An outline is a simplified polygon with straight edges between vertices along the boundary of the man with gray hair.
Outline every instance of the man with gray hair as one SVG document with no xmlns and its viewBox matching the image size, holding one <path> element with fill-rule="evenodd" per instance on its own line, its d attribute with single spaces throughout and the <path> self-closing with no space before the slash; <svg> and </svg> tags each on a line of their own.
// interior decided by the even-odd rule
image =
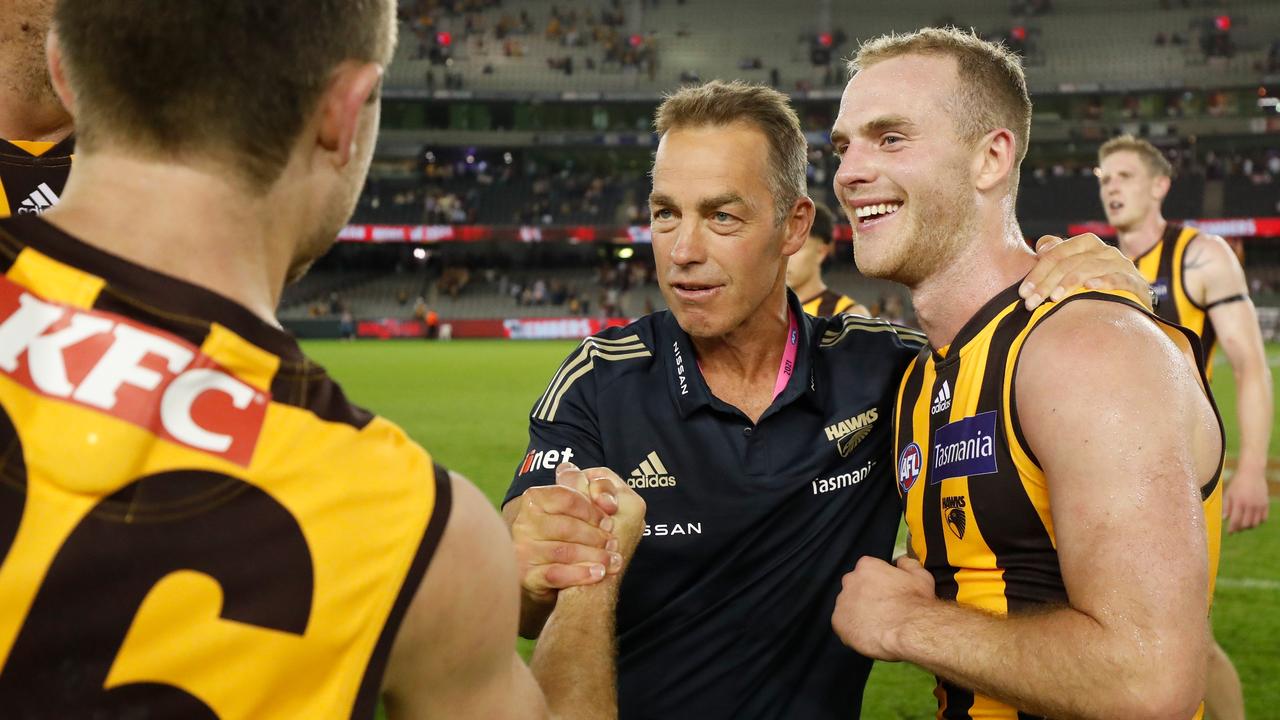
<svg viewBox="0 0 1280 720">
<path fill-rule="evenodd" d="M 863 556 L 889 557 L 900 518 L 891 474 L 891 415 L 897 381 L 924 341 L 916 331 L 860 316 L 809 317 L 785 284 L 787 261 L 807 241 L 815 207 L 806 193 L 806 139 L 786 97 L 772 89 L 740 83 L 713 82 L 675 92 L 659 108 L 655 125 L 661 137 L 654 161 L 650 202 L 654 252 L 660 287 L 670 309 L 587 339 L 560 367 L 530 415 L 530 444 L 506 498 L 504 512 L 515 537 L 524 587 L 522 635 L 536 636 L 560 589 L 595 582 L 621 563 L 571 492 L 552 484 L 557 463 L 611 467 L 646 500 L 648 526 L 621 587 L 618 607 L 620 716 L 624 718 L 792 718 L 846 720 L 857 716 L 871 662 L 841 644 L 829 626 L 842 571 Z M 1059 271 L 1083 261 L 1096 274 L 1133 267 L 1093 237 L 1063 247 Z M 609 482 L 598 479 L 594 490 L 608 512 Z M 1061 275 L 1046 270 L 1045 296 Z"/>
</svg>

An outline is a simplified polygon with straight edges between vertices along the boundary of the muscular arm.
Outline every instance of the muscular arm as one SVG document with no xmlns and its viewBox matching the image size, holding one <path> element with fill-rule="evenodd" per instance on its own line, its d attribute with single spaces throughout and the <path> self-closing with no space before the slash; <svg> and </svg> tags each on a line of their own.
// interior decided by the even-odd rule
<svg viewBox="0 0 1280 720">
<path fill-rule="evenodd" d="M 1230 517 L 1229 528 L 1232 532 L 1256 526 L 1266 518 L 1268 503 L 1266 474 L 1269 443 L 1274 412 L 1271 372 L 1267 362 L 1256 311 L 1248 295 L 1248 285 L 1242 268 L 1232 249 L 1219 237 L 1202 235 L 1196 238 L 1188 249 L 1184 267 L 1187 288 L 1198 303 L 1209 308 L 1209 319 L 1231 365 L 1236 381 L 1236 401 L 1240 438 L 1237 469 L 1227 490 L 1224 511 Z M 1244 298 L 1216 304 L 1222 300 L 1240 296 Z"/>
<path fill-rule="evenodd" d="M 1221 441 L 1216 421 L 1190 361 L 1152 322 L 1119 304 L 1078 301 L 1061 309 L 1032 334 L 1025 347 L 1015 382 L 1021 426 L 1047 477 L 1059 558 L 1071 605 L 1007 619 L 931 598 L 913 603 L 887 644 L 889 654 L 915 663 L 953 681 L 1036 714 L 1077 718 L 1190 718 L 1203 696 L 1207 637 L 1208 550 L 1198 487 L 1215 471 Z M 918 584 L 921 571 L 907 561 L 904 568 Z M 1069 391 L 1064 392 L 1063 377 L 1071 378 Z"/>
<path fill-rule="evenodd" d="M 384 685 L 389 718 L 493 718 L 503 720 L 526 720 L 554 718 L 606 719 L 616 717 L 613 610 L 616 599 L 617 575 L 593 586 L 561 591 L 558 607 L 530 667 L 526 667 L 514 650 L 519 594 L 515 559 L 507 532 L 483 495 L 462 477 L 453 476 L 453 509 L 437 552 L 409 610 L 394 645 Z"/>
</svg>

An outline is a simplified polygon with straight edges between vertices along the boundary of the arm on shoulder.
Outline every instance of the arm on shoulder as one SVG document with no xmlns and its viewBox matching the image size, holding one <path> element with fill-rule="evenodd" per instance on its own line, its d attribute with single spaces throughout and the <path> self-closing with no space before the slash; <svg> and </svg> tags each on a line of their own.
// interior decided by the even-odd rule
<svg viewBox="0 0 1280 720">
<path fill-rule="evenodd" d="M 515 556 L 507 531 L 486 498 L 466 479 L 453 473 L 453 508 L 437 551 L 409 609 L 395 641 L 384 683 L 389 718 L 469 717 L 521 720 L 556 718 L 608 718 L 616 716 L 612 620 L 616 589 L 611 582 L 582 590 L 571 609 L 584 617 L 607 616 L 606 627 L 585 637 L 580 660 L 593 672 L 577 672 L 580 686 L 572 689 L 575 697 L 546 696 L 532 672 L 514 650 L 520 599 Z M 552 662 L 567 665 L 560 656 Z"/>
</svg>

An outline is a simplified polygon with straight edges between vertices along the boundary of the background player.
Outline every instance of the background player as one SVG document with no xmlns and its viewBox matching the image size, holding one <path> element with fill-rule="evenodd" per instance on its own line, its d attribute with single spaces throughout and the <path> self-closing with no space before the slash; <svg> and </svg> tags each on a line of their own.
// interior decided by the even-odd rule
<svg viewBox="0 0 1280 720">
<path fill-rule="evenodd" d="M 831 210 L 821 203 L 815 202 L 813 222 L 806 242 L 795 254 L 788 258 L 786 274 L 787 284 L 799 297 L 805 312 L 814 316 L 829 316 L 847 312 L 863 315 L 870 315 L 868 309 L 850 297 L 829 289 L 822 278 L 822 267 L 834 252 L 835 218 Z"/>
<path fill-rule="evenodd" d="M 939 717 L 1187 718 L 1203 699 L 1208 606 L 1217 551 L 1221 427 L 1182 329 L 1158 325 L 1134 299 L 1115 293 L 1075 293 L 1031 313 L 1017 293 L 1034 262 L 1014 215 L 1018 173 L 1030 134 L 1031 106 L 1019 59 L 966 31 L 929 29 L 910 34 L 885 36 L 860 47 L 831 137 L 841 160 L 835 187 L 855 230 L 855 257 L 862 273 L 907 284 L 933 350 L 915 359 L 903 382 L 895 415 L 899 484 L 915 556 L 894 566 L 868 556 L 847 577 L 832 624 L 847 643 L 874 658 L 911 661 L 938 675 Z"/>
<path fill-rule="evenodd" d="M 1240 261 L 1224 239 L 1164 220 L 1161 208 L 1172 182 L 1172 168 L 1161 152 L 1148 142 L 1126 135 L 1112 139 L 1099 148 L 1099 192 L 1109 222 L 1117 229 L 1120 249 L 1134 261 L 1159 296 L 1156 312 L 1162 317 L 1185 326 L 1200 336 L 1210 373 L 1214 350 L 1221 343 L 1235 375 L 1240 441 L 1237 466 L 1226 486 L 1223 511 L 1229 533 L 1253 528 L 1266 520 L 1269 512 L 1267 469 L 1273 410 L 1272 380 L 1256 313 Z M 1222 648 L 1215 642 L 1211 652 L 1206 710 L 1211 717 L 1221 720 L 1243 720 L 1244 700 L 1238 675 Z"/>
<path fill-rule="evenodd" d="M 0 217 L 16 214 L 38 214 L 56 204 L 65 184 L 74 146 L 71 118 L 57 97 L 50 82 L 45 59 L 45 40 L 54 6 L 53 0 L 12 0 L 0 19 Z"/>
<path fill-rule="evenodd" d="M 1266 520 L 1269 510 L 1266 470 L 1273 412 L 1272 376 L 1266 358 L 1257 315 L 1239 259 L 1223 238 L 1169 222 L 1163 217 L 1161 207 L 1172 183 L 1172 168 L 1159 150 L 1144 140 L 1122 135 L 1104 144 L 1099 152 L 1099 182 L 1101 199 L 1109 222 L 1116 228 L 1120 249 L 1136 263 L 1159 297 L 1155 312 L 1166 319 L 1187 326 L 1201 337 L 1208 363 L 1220 343 L 1236 376 L 1238 418 L 1241 437 L 1238 463 L 1225 490 L 1224 507 L 1230 533 L 1251 528 Z"/>
<path fill-rule="evenodd" d="M 273 312 L 285 284 L 334 241 L 364 183 L 379 122 L 378 86 L 396 39 L 392 0 L 228 0 L 218 2 L 63 0 L 49 54 L 54 83 L 82 129 L 80 156 L 62 203 L 45 218 L 23 215 L 0 221 L 0 406 L 3 479 L 0 486 L 0 708 L 13 717 L 153 717 L 157 718 L 372 717 L 383 689 L 391 717 L 612 717 L 614 579 L 576 592 L 558 606 L 529 671 L 512 649 L 518 602 L 513 553 L 499 518 L 470 482 L 450 475 L 393 425 L 347 403 L 339 387 L 277 327 Z M 580 493 L 575 511 L 604 536 L 610 527 L 624 559 L 638 541 L 644 506 L 623 487 L 615 516 L 607 519 Z M 566 465 L 559 480 L 585 491 L 587 476 Z M 253 72 L 228 69 L 227 56 Z"/>
</svg>

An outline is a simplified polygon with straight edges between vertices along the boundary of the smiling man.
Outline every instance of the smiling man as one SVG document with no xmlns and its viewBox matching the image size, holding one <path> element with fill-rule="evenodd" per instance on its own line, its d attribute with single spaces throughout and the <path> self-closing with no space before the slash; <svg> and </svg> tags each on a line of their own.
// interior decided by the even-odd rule
<svg viewBox="0 0 1280 720">
<path fill-rule="evenodd" d="M 670 309 L 585 340 L 560 367 L 530 415 L 530 444 L 506 497 L 503 513 L 512 527 L 524 582 L 522 634 L 535 637 L 560 588 L 595 582 L 617 565 L 612 549 L 552 482 L 556 462 L 610 466 L 646 499 L 649 525 L 619 591 L 619 716 L 652 718 L 848 720 L 857 716 L 871 661 L 840 644 L 829 624 L 842 573 L 861 556 L 889 557 L 900 517 L 892 477 L 890 416 L 899 379 L 924 342 L 920 333 L 861 316 L 809 317 L 785 284 L 787 262 L 808 239 L 814 204 L 805 194 L 806 140 L 786 97 L 771 89 L 739 83 L 713 82 L 679 91 L 662 103 L 655 122 L 661 138 L 653 165 L 650 207 L 659 284 Z M 1120 272 L 1114 280 L 1142 286 L 1129 262 L 1093 237 L 1060 246 L 1076 255 L 1046 264 L 1061 270 L 1084 260 L 1085 277 Z M 1054 288 L 1058 272 L 1045 270 L 1044 288 Z"/>
<path fill-rule="evenodd" d="M 524 633 L 535 636 L 560 587 L 591 579 L 611 562 L 608 548 L 592 549 L 586 522 L 568 532 L 557 504 L 548 459 L 611 467 L 646 498 L 649 526 L 622 585 L 618 612 L 620 713 L 623 718 L 846 718 L 855 717 L 871 662 L 842 646 L 827 625 L 842 570 L 862 555 L 889 556 L 899 520 L 889 468 L 891 389 L 924 340 L 918 332 L 850 315 L 820 320 L 807 316 L 785 284 L 787 261 L 808 239 L 814 206 L 805 193 L 806 141 L 786 97 L 771 89 L 738 83 L 713 83 L 679 92 L 661 105 L 656 122 L 661 138 L 654 162 L 650 203 L 657 274 L 669 309 L 589 339 L 563 364 L 531 415 L 529 453 L 538 460 L 521 465 L 504 508 L 527 566 Z"/>
<path fill-rule="evenodd" d="M 896 473 L 914 556 L 892 565 L 868 556 L 847 576 L 832 624 L 849 645 L 877 659 L 910 661 L 937 674 L 939 718 L 1024 720 L 1030 717 L 1115 718 L 1189 718 L 1204 697 L 1209 605 L 1218 558 L 1223 437 L 1192 335 L 1153 316 L 1127 292 L 1075 291 L 1030 311 L 1018 295 L 1036 257 L 1025 247 L 1014 211 L 1019 170 L 1029 140 L 1031 108 L 1021 64 L 1008 50 L 956 29 L 928 29 L 907 35 L 882 37 L 861 46 L 831 135 L 841 162 L 835 179 L 837 195 L 855 225 L 855 258 L 862 273 L 906 284 L 931 347 L 912 362 L 901 384 L 894 413 Z"/>
</svg>

